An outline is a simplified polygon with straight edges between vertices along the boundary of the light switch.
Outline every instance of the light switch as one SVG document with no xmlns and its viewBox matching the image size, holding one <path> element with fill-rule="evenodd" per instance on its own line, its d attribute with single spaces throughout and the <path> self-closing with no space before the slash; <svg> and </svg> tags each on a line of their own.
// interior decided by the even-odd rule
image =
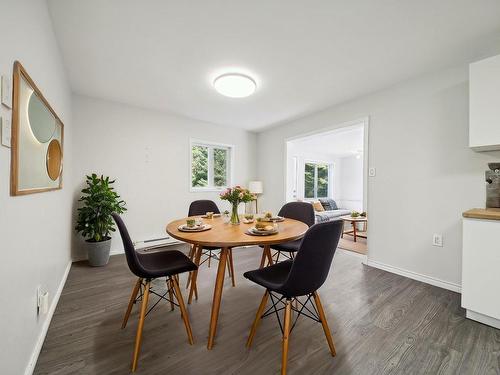
<svg viewBox="0 0 500 375">
<path fill-rule="evenodd" d="M 370 168 L 369 169 L 369 177 L 375 177 L 376 175 L 376 168 L 372 167 Z"/>
<path fill-rule="evenodd" d="M 4 116 L 0 117 L 1 123 L 1 144 L 6 147 L 11 147 L 11 119 Z"/>
</svg>

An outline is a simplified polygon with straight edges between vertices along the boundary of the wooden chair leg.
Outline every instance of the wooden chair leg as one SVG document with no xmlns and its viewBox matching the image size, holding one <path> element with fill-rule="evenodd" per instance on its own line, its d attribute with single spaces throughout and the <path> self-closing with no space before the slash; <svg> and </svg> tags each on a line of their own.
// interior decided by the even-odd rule
<svg viewBox="0 0 500 375">
<path fill-rule="evenodd" d="M 266 249 L 264 248 L 262 253 L 261 260 L 259 267 L 259 268 L 263 268 L 267 257 Z"/>
<path fill-rule="evenodd" d="M 246 345 L 247 348 L 250 348 L 257 329 L 262 317 L 262 315 L 266 307 L 269 294 L 269 293 L 266 289 L 266 291 L 262 299 L 256 314 L 256 316 L 251 329 Z"/>
<path fill-rule="evenodd" d="M 230 274 L 232 283 L 232 286 L 235 287 L 235 277 L 234 273 L 233 256 L 232 249 L 229 249 L 228 257 L 229 259 L 228 266 L 230 270 Z"/>
<path fill-rule="evenodd" d="M 195 256 L 196 249 L 196 245 L 192 245 L 189 252 L 189 256 L 188 257 L 192 262 Z M 188 277 L 186 284 L 186 289 L 190 288 L 189 287 L 192 276 L 192 272 L 189 272 Z"/>
<path fill-rule="evenodd" d="M 289 339 L 291 319 L 291 300 L 287 300 L 286 303 L 284 319 L 283 333 L 282 346 L 282 363 L 281 374 L 284 375 L 286 374 L 288 353 Z"/>
<path fill-rule="evenodd" d="M 142 300 L 140 316 L 137 331 L 135 343 L 135 347 L 133 357 L 132 368 L 132 372 L 136 371 L 140 350 L 142 338 L 142 334 L 148 303 L 150 288 L 150 281 L 148 280 L 144 287 L 144 291 Z"/>
<path fill-rule="evenodd" d="M 196 293 L 196 299 L 198 299 L 196 283 L 197 279 L 198 272 L 198 268 L 197 270 L 193 271 L 191 279 L 191 285 L 188 300 L 188 304 L 191 304 L 192 300 L 193 294 Z M 199 267 L 200 260 L 202 252 L 202 246 L 196 246 L 196 252 L 195 259 L 194 263 Z"/>
<path fill-rule="evenodd" d="M 171 309 L 172 312 L 175 308 L 175 306 L 173 300 L 173 289 L 172 278 L 170 277 L 169 276 L 166 280 L 166 286 L 168 291 L 170 303 Z"/>
<path fill-rule="evenodd" d="M 193 336 L 192 331 L 189 320 L 189 318 L 179 286 L 178 281 L 174 278 L 172 282 L 176 298 L 178 302 L 180 310 L 181 310 L 181 316 L 184 322 L 184 323 L 188 337 L 188 341 L 190 345 L 193 345 L 194 339 L 193 341 Z"/>
<path fill-rule="evenodd" d="M 231 268 L 229 260 L 227 263 L 228 276 L 231 278 Z"/>
<path fill-rule="evenodd" d="M 142 284 L 142 278 L 138 278 L 135 285 L 134 285 L 127 309 L 123 320 L 121 328 L 124 329 L 126 326 L 132 309 L 140 289 L 140 285 Z"/>
<path fill-rule="evenodd" d="M 273 261 L 272 257 L 271 250 L 270 246 L 266 246 L 265 249 L 268 261 L 268 266 L 269 266 L 273 265 Z"/>
<path fill-rule="evenodd" d="M 325 335 L 330 349 L 331 355 L 334 356 L 336 355 L 335 345 L 334 344 L 324 311 L 321 303 L 320 298 L 317 292 L 314 292 L 313 294 L 315 302 L 319 315 Z"/>
</svg>

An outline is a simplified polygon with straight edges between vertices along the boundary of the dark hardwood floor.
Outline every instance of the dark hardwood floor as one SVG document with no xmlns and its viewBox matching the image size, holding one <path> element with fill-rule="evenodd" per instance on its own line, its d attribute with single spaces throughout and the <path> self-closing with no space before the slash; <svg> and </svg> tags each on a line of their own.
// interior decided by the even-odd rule
<svg viewBox="0 0 500 375">
<path fill-rule="evenodd" d="M 337 357 L 331 356 L 320 324 L 307 319 L 300 319 L 291 336 L 288 367 L 291 374 L 500 374 L 500 331 L 464 318 L 458 294 L 363 265 L 358 257 L 338 251 L 335 257 L 332 271 L 320 293 L 337 349 Z M 215 348 L 211 352 L 206 349 L 210 309 L 216 266 L 202 268 L 198 279 L 200 298 L 188 307 L 195 340 L 194 346 L 189 346 L 178 308 L 171 313 L 168 303 L 161 303 L 147 317 L 144 329 L 142 350 L 137 374 L 276 374 L 280 371 L 281 335 L 275 317 L 270 316 L 263 320 L 256 335 L 252 349 L 246 350 L 245 344 L 250 327 L 264 290 L 241 277 L 243 272 L 258 267 L 261 252 L 253 248 L 234 249 L 234 257 L 237 279 L 235 288 L 226 280 Z M 137 324 L 138 308 L 134 309 L 126 329 L 120 330 L 121 322 L 135 278 L 128 270 L 124 256 L 112 256 L 108 267 L 92 269 L 82 262 L 73 265 L 50 327 L 35 370 L 35 374 L 128 374 Z M 186 278 L 182 275 L 181 280 L 184 287 Z"/>
</svg>

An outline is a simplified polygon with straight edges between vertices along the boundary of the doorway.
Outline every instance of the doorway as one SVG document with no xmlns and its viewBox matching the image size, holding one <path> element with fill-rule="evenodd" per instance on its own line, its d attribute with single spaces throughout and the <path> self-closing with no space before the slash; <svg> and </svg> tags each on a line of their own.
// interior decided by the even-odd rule
<svg viewBox="0 0 500 375">
<path fill-rule="evenodd" d="M 317 222 L 340 220 L 344 221 L 344 232 L 338 247 L 366 256 L 368 249 L 367 177 L 368 165 L 367 147 L 368 143 L 368 119 L 361 119 L 329 128 L 287 139 L 285 150 L 286 154 L 285 201 L 305 201 L 314 203 Z M 358 217 L 350 220 L 352 216 Z"/>
</svg>

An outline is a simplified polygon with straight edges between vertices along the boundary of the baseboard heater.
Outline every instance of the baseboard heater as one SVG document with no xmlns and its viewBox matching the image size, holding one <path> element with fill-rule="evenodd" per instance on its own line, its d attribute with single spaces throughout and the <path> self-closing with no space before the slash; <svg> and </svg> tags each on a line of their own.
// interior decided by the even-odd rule
<svg viewBox="0 0 500 375">
<path fill-rule="evenodd" d="M 167 236 L 168 237 L 155 238 L 138 241 L 134 242 L 134 246 L 137 250 L 144 251 L 148 251 L 166 246 L 182 244 L 184 243 L 171 237 Z"/>
</svg>

